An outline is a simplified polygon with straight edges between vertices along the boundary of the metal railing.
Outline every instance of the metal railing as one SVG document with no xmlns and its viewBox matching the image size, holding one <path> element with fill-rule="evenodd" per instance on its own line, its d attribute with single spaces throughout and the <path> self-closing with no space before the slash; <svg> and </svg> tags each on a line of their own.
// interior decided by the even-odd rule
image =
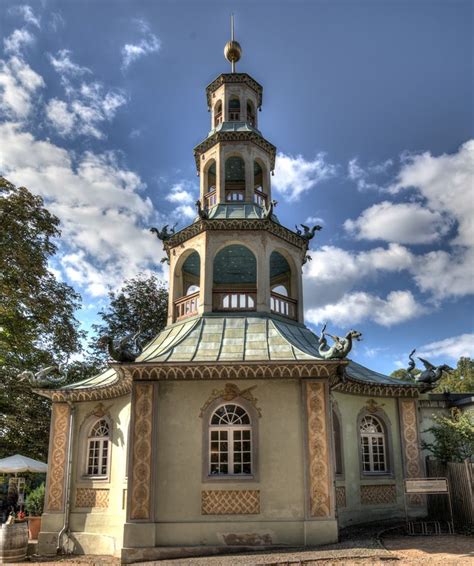
<svg viewBox="0 0 474 566">
<path fill-rule="evenodd" d="M 213 311 L 256 311 L 256 297 L 257 293 L 255 289 L 251 290 L 241 290 L 238 289 L 234 290 L 213 290 Z"/>
<path fill-rule="evenodd" d="M 207 208 L 209 208 L 217 204 L 217 195 L 216 188 L 215 186 L 211 187 L 209 191 L 205 196 L 205 204 Z"/>
<path fill-rule="evenodd" d="M 243 202 L 245 199 L 245 188 L 233 188 L 229 189 L 225 189 L 225 198 L 226 202 Z"/>
<path fill-rule="evenodd" d="M 264 192 L 257 188 L 257 189 L 254 190 L 254 203 L 263 208 L 266 206 L 267 202 L 267 196 Z"/>
<path fill-rule="evenodd" d="M 216 114 L 214 118 L 214 126 L 215 128 L 222 123 L 223 119 L 222 112 L 220 112 Z"/>
<path fill-rule="evenodd" d="M 288 297 L 272 292 L 270 301 L 271 303 L 271 312 L 293 319 L 297 319 L 297 301 Z"/>
<path fill-rule="evenodd" d="M 177 321 L 194 315 L 198 313 L 199 302 L 199 298 L 200 292 L 198 292 L 182 297 L 174 301 L 175 307 L 175 320 Z"/>
</svg>

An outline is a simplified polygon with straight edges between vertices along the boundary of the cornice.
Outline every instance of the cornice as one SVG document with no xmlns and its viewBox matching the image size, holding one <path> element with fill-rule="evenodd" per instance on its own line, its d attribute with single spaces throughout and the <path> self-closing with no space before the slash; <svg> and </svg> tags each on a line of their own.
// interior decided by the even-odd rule
<svg viewBox="0 0 474 566">
<path fill-rule="evenodd" d="M 408 386 L 401 386 L 378 383 L 372 383 L 364 382 L 348 376 L 345 374 L 343 379 L 334 384 L 332 388 L 334 391 L 358 395 L 382 397 L 403 397 L 416 398 L 419 394 L 418 388 Z"/>
<path fill-rule="evenodd" d="M 251 142 L 262 149 L 269 154 L 271 162 L 271 170 L 275 169 L 276 147 L 260 135 L 253 131 L 217 131 L 195 147 L 194 150 L 195 161 L 198 175 L 200 171 L 200 164 L 199 160 L 201 155 L 218 143 L 223 142 L 232 142 L 236 143 L 245 141 L 246 142 Z"/>
<path fill-rule="evenodd" d="M 258 230 L 267 231 L 300 249 L 304 251 L 307 249 L 308 241 L 298 235 L 285 227 L 276 223 L 269 219 L 210 219 L 206 220 L 200 220 L 179 231 L 164 242 L 164 248 L 167 253 L 173 248 L 201 233 L 208 230 L 235 231 Z"/>
<path fill-rule="evenodd" d="M 258 100 L 258 108 L 261 108 L 262 102 L 263 87 L 256 81 L 246 73 L 224 73 L 220 75 L 206 87 L 207 104 L 210 109 L 212 106 L 212 93 L 224 84 L 232 84 L 241 83 L 245 84 L 257 94 Z"/>
</svg>

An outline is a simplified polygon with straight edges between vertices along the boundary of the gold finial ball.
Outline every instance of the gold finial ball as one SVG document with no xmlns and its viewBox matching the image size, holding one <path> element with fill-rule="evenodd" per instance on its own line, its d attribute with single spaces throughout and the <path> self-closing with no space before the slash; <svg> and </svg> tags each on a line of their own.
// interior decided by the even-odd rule
<svg viewBox="0 0 474 566">
<path fill-rule="evenodd" d="M 234 63 L 240 60 L 242 52 L 242 49 L 240 45 L 237 41 L 230 41 L 226 43 L 224 50 L 224 56 L 229 62 Z"/>
</svg>

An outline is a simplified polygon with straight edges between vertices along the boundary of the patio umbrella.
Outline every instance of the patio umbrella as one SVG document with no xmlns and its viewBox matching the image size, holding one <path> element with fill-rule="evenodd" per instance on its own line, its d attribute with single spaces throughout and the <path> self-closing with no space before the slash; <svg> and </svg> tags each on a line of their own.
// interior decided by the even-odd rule
<svg viewBox="0 0 474 566">
<path fill-rule="evenodd" d="M 37 460 L 17 454 L 6 458 L 0 459 L 0 473 L 14 473 L 31 472 L 46 473 L 48 469 L 47 464 Z"/>
</svg>

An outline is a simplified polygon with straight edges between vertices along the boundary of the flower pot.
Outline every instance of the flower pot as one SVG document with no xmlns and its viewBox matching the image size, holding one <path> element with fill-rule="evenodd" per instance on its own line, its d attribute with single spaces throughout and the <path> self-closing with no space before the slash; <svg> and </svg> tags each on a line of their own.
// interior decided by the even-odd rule
<svg viewBox="0 0 474 566">
<path fill-rule="evenodd" d="M 26 522 L 19 522 L 17 523 L 0 525 L 0 564 L 5 563 L 15 563 L 26 559 L 28 546 L 28 527 Z"/>
<path fill-rule="evenodd" d="M 28 519 L 29 539 L 32 540 L 37 540 L 41 527 L 41 516 L 36 517 L 34 516 L 29 516 Z"/>
</svg>

